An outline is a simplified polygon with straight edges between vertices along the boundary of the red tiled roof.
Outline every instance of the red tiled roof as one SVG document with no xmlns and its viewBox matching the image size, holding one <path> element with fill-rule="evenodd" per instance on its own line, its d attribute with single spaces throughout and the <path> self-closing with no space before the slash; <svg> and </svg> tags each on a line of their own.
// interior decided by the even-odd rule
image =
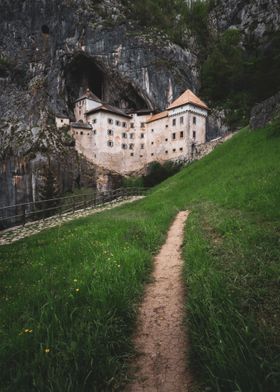
<svg viewBox="0 0 280 392">
<path fill-rule="evenodd" d="M 171 104 L 168 108 L 168 110 L 185 105 L 189 103 L 194 104 L 192 105 L 198 106 L 204 109 L 209 110 L 209 109 L 206 104 L 195 95 L 192 91 L 188 89 Z"/>
<path fill-rule="evenodd" d="M 168 112 L 166 111 L 162 112 L 161 112 L 150 117 L 147 121 L 147 123 L 149 123 L 163 118 L 168 117 Z"/>
<path fill-rule="evenodd" d="M 100 111 L 104 111 L 116 114 L 124 117 L 131 118 L 131 117 L 122 110 L 118 108 L 108 104 L 103 104 L 99 106 L 86 112 L 86 116 L 87 115 Z"/>
</svg>

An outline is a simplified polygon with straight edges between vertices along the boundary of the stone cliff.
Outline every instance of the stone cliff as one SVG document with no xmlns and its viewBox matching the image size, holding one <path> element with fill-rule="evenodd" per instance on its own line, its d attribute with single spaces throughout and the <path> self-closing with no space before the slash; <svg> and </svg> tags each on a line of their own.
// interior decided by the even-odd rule
<svg viewBox="0 0 280 392">
<path fill-rule="evenodd" d="M 258 45 L 262 45 L 264 46 L 269 43 L 270 35 L 279 31 L 280 25 L 280 5 L 278 0 L 219 0 L 210 15 L 210 23 L 214 30 L 218 32 L 230 29 L 238 29 L 243 35 L 244 44 L 249 39 L 255 41 Z"/>
<path fill-rule="evenodd" d="M 80 159 L 73 151 L 73 141 L 69 139 L 66 132 L 56 130 L 54 126 L 54 117 L 56 113 L 69 116 L 73 116 L 73 102 L 84 88 L 89 87 L 96 95 L 112 104 L 120 107 L 162 109 L 166 106 L 168 99 L 177 97 L 185 88 L 190 88 L 196 93 L 199 87 L 199 55 L 194 37 L 189 35 L 184 48 L 172 43 L 164 33 L 159 33 L 155 28 L 145 29 L 135 21 L 127 19 L 127 14 L 121 2 L 116 0 L 19 0 L 15 2 L 2 0 L 0 4 L 0 87 L 2 91 L 0 98 L 0 204 L 31 200 L 36 193 L 38 178 L 37 171 L 50 161 L 55 168 L 63 191 L 72 189 L 76 177 L 80 176 Z M 277 0 L 260 0 L 244 1 L 220 0 L 211 12 L 209 22 L 213 32 L 238 27 L 242 32 L 245 38 L 253 35 L 259 44 L 266 46 L 270 33 L 279 30 L 279 5 Z M 84 180 L 85 184 L 94 184 L 95 175 Z M 64 156 L 60 165 L 59 156 Z M 68 168 L 71 174 L 67 174 Z"/>
<path fill-rule="evenodd" d="M 17 158 L 44 163 L 46 154 L 52 155 L 66 149 L 65 136 L 54 129 L 54 113 L 72 115 L 73 103 L 83 88 L 90 87 L 98 96 L 115 105 L 134 108 L 164 108 L 170 95 L 177 96 L 186 86 L 196 90 L 198 83 L 196 71 L 196 56 L 189 51 L 169 42 L 165 36 L 152 32 L 139 34 L 139 25 L 135 31 L 135 23 L 126 20 L 121 6 L 115 1 L 63 0 L 65 1 L 20 0 L 15 3 L 3 0 L 0 4 L 0 82 L 3 93 L 0 97 L 0 137 L 1 141 L 0 156 L 2 163 L 2 182 L 6 183 L 0 192 L 3 205 L 12 201 L 22 201 L 21 197 L 10 196 L 10 192 L 3 195 L 3 189 L 13 189 L 13 177 L 5 172 Z M 29 199 L 33 196 L 27 186 L 26 191 Z M 71 188 L 71 184 L 64 184 L 63 189 Z"/>
</svg>

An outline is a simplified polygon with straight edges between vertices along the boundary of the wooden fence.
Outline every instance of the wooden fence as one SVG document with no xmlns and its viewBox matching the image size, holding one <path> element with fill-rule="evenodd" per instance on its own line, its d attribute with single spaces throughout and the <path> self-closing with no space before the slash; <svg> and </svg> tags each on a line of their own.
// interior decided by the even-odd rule
<svg viewBox="0 0 280 392">
<path fill-rule="evenodd" d="M 24 226 L 27 222 L 45 219 L 52 216 L 70 213 L 74 213 L 75 211 L 84 210 L 88 208 L 98 208 L 107 204 L 112 204 L 129 198 L 133 196 L 143 196 L 148 192 L 147 188 L 120 188 L 115 190 L 88 194 L 76 195 L 32 202 L 0 207 L 0 230 L 16 226 L 22 225 Z"/>
</svg>

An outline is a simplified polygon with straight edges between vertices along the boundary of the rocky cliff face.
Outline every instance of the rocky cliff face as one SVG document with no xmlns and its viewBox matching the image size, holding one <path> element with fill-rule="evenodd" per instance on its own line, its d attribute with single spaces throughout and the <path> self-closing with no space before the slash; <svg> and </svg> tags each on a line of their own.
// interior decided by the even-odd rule
<svg viewBox="0 0 280 392">
<path fill-rule="evenodd" d="M 51 0 L 20 0 L 15 3 L 3 0 L 0 5 L 0 82 L 3 93 L 0 97 L 0 136 L 1 140 L 0 159 L 6 163 L 2 168 L 2 188 L 0 192 L 13 186 L 13 176 L 5 174 L 4 181 L 3 174 L 16 158 L 44 162 L 46 154 L 53 155 L 66 148 L 64 135 L 54 129 L 54 113 L 72 115 L 73 103 L 83 89 L 89 87 L 101 98 L 120 107 L 163 109 L 171 93 L 176 96 L 187 87 L 197 90 L 198 84 L 196 66 L 196 56 L 189 51 L 171 43 L 162 35 L 155 33 L 136 33 L 141 29 L 132 22 L 126 21 L 122 8 L 118 1 L 66 0 L 61 1 Z M 3 203 L 12 202 L 9 191 L 6 196 L 2 196 Z M 25 187 L 29 200 L 32 196 L 29 187 Z"/>
<path fill-rule="evenodd" d="M 222 31 L 231 28 L 240 30 L 243 35 L 244 44 L 247 40 L 254 41 L 259 45 L 265 45 L 269 43 L 270 35 L 280 30 L 280 4 L 278 0 L 227 0 L 219 0 L 217 5 L 211 13 L 210 18 L 211 25 L 215 31 Z"/>
<path fill-rule="evenodd" d="M 73 159 L 68 166 L 72 142 L 63 131 L 57 131 L 54 126 L 54 117 L 56 113 L 73 116 L 73 103 L 83 89 L 89 87 L 96 95 L 113 104 L 121 107 L 163 109 L 171 96 L 176 97 L 188 87 L 196 92 L 199 86 L 199 66 L 194 45 L 195 41 L 191 35 L 184 49 L 169 41 L 165 35 L 152 30 L 146 31 L 134 21 L 127 20 L 125 10 L 118 0 L 19 0 L 15 2 L 3 0 L 0 3 L 0 87 L 2 91 L 0 98 L 0 183 L 1 203 L 6 204 L 16 201 L 29 200 L 34 198 L 34 184 L 37 180 L 36 168 L 50 161 L 56 163 L 56 157 L 64 153 L 66 165 L 56 165 L 57 175 L 61 177 L 66 167 L 72 167 L 71 172 L 79 175 L 79 166 Z M 212 12 L 209 19 L 213 30 L 220 31 L 230 28 L 239 28 L 244 34 L 244 43 L 247 37 L 252 36 L 265 46 L 270 33 L 279 30 L 279 0 L 258 0 L 246 1 L 220 0 Z M 22 166 L 24 161 L 25 175 L 16 179 L 18 167 Z M 72 179 L 62 184 L 63 190 L 72 189 Z M 211 135 L 216 135 L 211 122 Z M 17 193 L 15 182 L 22 191 Z M 27 174 L 29 181 L 24 179 Z"/>
<path fill-rule="evenodd" d="M 265 125 L 277 117 L 279 118 L 280 112 L 280 92 L 278 92 L 278 93 L 253 107 L 252 112 L 251 110 L 250 126 L 252 129 L 256 129 L 264 127 Z"/>
</svg>

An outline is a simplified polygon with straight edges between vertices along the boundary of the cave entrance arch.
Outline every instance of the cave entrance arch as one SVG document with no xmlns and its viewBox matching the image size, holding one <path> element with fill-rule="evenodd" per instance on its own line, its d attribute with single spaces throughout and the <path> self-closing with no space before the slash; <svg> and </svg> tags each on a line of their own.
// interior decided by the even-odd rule
<svg viewBox="0 0 280 392">
<path fill-rule="evenodd" d="M 143 97 L 139 94 L 134 86 L 129 82 L 123 80 L 121 76 L 117 74 L 109 73 L 98 64 L 93 58 L 89 57 L 82 53 L 77 55 L 73 58 L 71 60 L 65 68 L 65 84 L 68 100 L 68 106 L 73 109 L 75 100 L 84 93 L 88 87 L 98 98 L 115 106 L 125 109 L 127 108 L 136 110 L 141 109 L 147 109 L 148 106 Z"/>
<path fill-rule="evenodd" d="M 66 87 L 68 95 L 69 101 L 73 104 L 74 101 L 89 88 L 94 94 L 102 100 L 104 99 L 104 82 L 105 76 L 101 69 L 99 68 L 93 60 L 89 58 L 84 55 L 77 55 L 66 68 Z"/>
</svg>

